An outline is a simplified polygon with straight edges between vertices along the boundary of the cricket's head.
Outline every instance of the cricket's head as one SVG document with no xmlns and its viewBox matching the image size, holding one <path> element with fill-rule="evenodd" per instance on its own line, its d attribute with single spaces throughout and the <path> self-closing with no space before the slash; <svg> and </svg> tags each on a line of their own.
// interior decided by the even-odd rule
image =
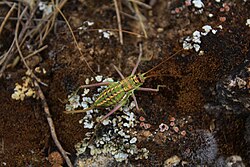
<svg viewBox="0 0 250 167">
<path fill-rule="evenodd" d="M 134 75 L 133 79 L 136 84 L 143 84 L 146 78 L 145 76 L 144 78 L 144 74 L 139 73 L 135 75 Z"/>
</svg>

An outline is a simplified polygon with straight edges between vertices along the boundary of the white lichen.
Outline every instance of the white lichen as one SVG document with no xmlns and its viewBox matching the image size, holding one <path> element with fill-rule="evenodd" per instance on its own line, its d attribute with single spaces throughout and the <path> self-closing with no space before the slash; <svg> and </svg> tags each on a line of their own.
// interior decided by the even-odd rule
<svg viewBox="0 0 250 167">
<path fill-rule="evenodd" d="M 103 77 L 104 76 L 99 75 L 95 77 L 95 78 L 97 82 L 101 82 Z"/>
<path fill-rule="evenodd" d="M 52 4 L 48 4 L 45 2 L 39 2 L 38 5 L 40 11 L 43 11 L 43 15 L 47 16 L 48 15 L 53 12 L 53 8 Z"/>
<path fill-rule="evenodd" d="M 217 30 L 213 29 L 211 26 L 207 25 L 206 25 L 202 27 L 203 31 L 201 32 L 197 30 L 193 32 L 192 36 L 189 36 L 184 39 L 183 44 L 183 49 L 188 50 L 194 49 L 197 52 L 203 52 L 203 53 L 198 53 L 201 55 L 205 52 L 202 51 L 200 46 L 201 42 L 201 38 L 202 36 L 206 36 L 209 32 L 213 32 L 211 33 L 216 34 L 217 32 Z"/>
<path fill-rule="evenodd" d="M 115 153 L 114 158 L 115 158 L 117 162 L 121 162 L 127 159 L 129 155 L 125 153 L 121 152 L 120 152 L 116 154 Z"/>
<path fill-rule="evenodd" d="M 136 143 L 137 139 L 138 138 L 134 137 L 130 140 L 131 145 L 132 144 Z"/>
<path fill-rule="evenodd" d="M 203 2 L 200 0 L 193 0 L 192 2 L 195 7 L 200 9 L 201 8 L 205 7 L 204 6 Z"/>
<path fill-rule="evenodd" d="M 100 33 L 102 33 L 103 37 L 109 39 L 111 38 L 109 37 L 113 35 L 112 32 L 108 31 L 105 31 L 100 29 L 100 30 L 97 31 Z"/>
<path fill-rule="evenodd" d="M 250 19 L 247 19 L 246 24 L 246 26 L 250 27 Z"/>
</svg>

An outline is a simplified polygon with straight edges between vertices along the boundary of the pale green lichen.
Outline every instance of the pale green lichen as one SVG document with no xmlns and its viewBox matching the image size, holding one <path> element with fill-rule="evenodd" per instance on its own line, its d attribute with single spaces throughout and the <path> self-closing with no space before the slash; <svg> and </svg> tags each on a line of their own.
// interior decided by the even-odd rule
<svg viewBox="0 0 250 167">
<path fill-rule="evenodd" d="M 101 123 L 102 134 L 99 133 L 89 146 L 88 143 L 95 130 L 94 128 L 97 123 L 96 122 L 102 118 L 106 113 L 98 109 L 89 110 L 79 122 L 79 123 L 83 124 L 84 128 L 93 129 L 93 131 L 86 134 L 82 142 L 76 144 L 76 150 L 78 156 L 85 155 L 89 152 L 92 157 L 96 157 L 104 155 L 111 155 L 117 162 L 128 161 L 128 158 L 135 158 L 137 159 L 148 158 L 149 151 L 145 148 L 138 148 L 136 144 L 138 140 L 136 136 L 137 132 L 136 129 L 138 122 L 135 115 L 131 110 L 136 107 L 134 102 L 128 103 L 124 106 L 118 111 L 110 116 L 105 120 Z M 83 109 L 90 107 L 94 100 L 98 97 L 100 92 L 104 90 L 108 86 L 101 86 L 96 88 L 97 93 L 92 95 L 88 97 L 89 89 L 85 89 L 81 95 L 70 96 L 69 100 L 69 104 L 66 105 L 66 110 Z M 101 81 L 103 82 L 113 82 L 113 78 L 108 78 Z M 96 76 L 95 78 L 98 82 L 104 77 L 100 76 Z M 89 84 L 92 79 L 86 79 L 85 81 Z M 105 110 L 110 111 L 112 108 L 108 108 Z"/>
</svg>

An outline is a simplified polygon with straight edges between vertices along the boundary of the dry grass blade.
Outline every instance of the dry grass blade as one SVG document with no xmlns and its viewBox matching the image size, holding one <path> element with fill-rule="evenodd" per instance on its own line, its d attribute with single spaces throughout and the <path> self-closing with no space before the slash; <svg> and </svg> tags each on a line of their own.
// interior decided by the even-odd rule
<svg viewBox="0 0 250 167">
<path fill-rule="evenodd" d="M 9 11 L 5 17 L 0 27 L 0 36 L 2 32 L 4 26 L 11 14 L 14 10 L 16 6 L 16 4 L 14 3 Z"/>
<path fill-rule="evenodd" d="M 146 32 L 144 23 L 143 22 L 142 16 L 140 12 L 136 3 L 137 2 L 132 1 L 134 2 L 132 2 L 137 16 L 139 20 L 140 24 L 144 34 L 145 38 L 148 38 L 147 32 Z"/>
<path fill-rule="evenodd" d="M 42 47 L 37 50 L 36 50 L 30 54 L 25 57 L 24 56 L 24 60 L 25 60 L 31 57 L 44 50 L 49 47 L 47 46 L 49 45 L 46 45 Z"/>
<path fill-rule="evenodd" d="M 151 6 L 139 1 L 135 0 L 128 0 L 139 5 L 147 9 L 152 9 L 152 7 Z"/>
<path fill-rule="evenodd" d="M 2 3 L 9 6 L 12 5 L 12 7 L 10 10 L 9 13 L 16 8 L 13 7 L 18 5 L 19 9 L 20 7 L 22 12 L 22 17 L 18 16 L 15 20 L 19 21 L 20 20 L 22 25 L 19 34 L 17 38 L 17 43 L 19 44 L 20 50 L 24 48 L 26 43 L 32 44 L 33 49 L 34 48 L 39 48 L 44 45 L 43 44 L 44 41 L 49 33 L 53 27 L 55 23 L 55 19 L 58 13 L 57 10 L 45 16 L 41 19 L 39 19 L 35 18 L 40 16 L 36 16 L 37 11 L 38 7 L 38 2 L 35 7 L 29 9 L 29 5 L 21 1 L 15 2 L 10 3 L 6 1 Z M 15 39 L 14 39 L 11 46 L 10 47 L 7 52 L 0 56 L 1 57 L 0 64 L 2 66 L 0 72 L 0 77 L 2 77 L 5 70 L 10 61 L 14 58 L 13 57 L 17 51 L 17 47 Z M 60 1 L 56 1 L 58 2 L 57 6 L 59 7 L 57 8 L 62 8 L 63 6 L 67 1 L 68 0 L 64 0 Z M 5 21 L 9 17 L 8 13 L 7 15 L 4 19 Z M 2 26 L 5 25 L 3 21 Z"/>
<path fill-rule="evenodd" d="M 47 86 L 47 84 L 43 83 L 40 79 L 35 76 L 32 71 L 27 64 L 21 51 L 20 45 L 19 45 L 17 36 L 18 36 L 19 27 L 20 23 L 20 21 L 19 19 L 16 25 L 15 36 L 14 40 L 18 51 L 19 55 L 21 58 L 25 66 L 29 71 L 34 78 L 36 78 L 36 80 L 40 83 L 45 86 Z M 22 12 L 21 16 L 20 13 L 20 6 L 19 4 L 18 11 L 18 16 L 19 14 L 21 19 L 22 18 L 25 12 Z"/>
<path fill-rule="evenodd" d="M 3 55 L 2 56 L 3 58 L 1 59 L 1 63 L 0 65 L 2 65 L 0 72 L 0 77 L 4 76 L 3 75 L 4 70 L 5 70 L 7 65 L 15 53 L 16 51 L 16 42 L 15 40 L 17 39 L 13 39 L 13 41 L 8 51 Z M 21 17 L 23 17 L 26 12 L 27 12 L 28 8 L 27 5 L 22 11 L 22 13 L 18 15 Z M 20 34 L 19 38 L 21 38 L 24 31 L 21 31 Z M 24 27 L 22 30 L 26 29 L 26 25 L 22 26 Z M 20 3 L 19 2 L 18 7 L 20 7 Z"/>
<path fill-rule="evenodd" d="M 122 30 L 121 21 L 119 9 L 118 5 L 117 0 L 114 0 L 115 7 L 117 18 L 118 27 L 119 31 L 120 42 L 123 46 L 123 37 Z"/>
</svg>

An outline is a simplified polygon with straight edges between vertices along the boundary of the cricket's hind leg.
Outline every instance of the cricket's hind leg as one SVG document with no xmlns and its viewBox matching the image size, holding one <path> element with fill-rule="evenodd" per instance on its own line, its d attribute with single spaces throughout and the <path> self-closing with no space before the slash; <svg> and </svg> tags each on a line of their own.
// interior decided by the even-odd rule
<svg viewBox="0 0 250 167">
<path fill-rule="evenodd" d="M 101 121 L 100 119 L 95 127 L 95 130 L 93 135 L 90 140 L 89 139 L 88 145 L 92 144 L 93 141 L 96 136 L 98 129 L 102 122 L 108 117 L 116 111 L 120 109 L 126 102 L 127 101 L 123 101 L 121 102 L 117 105 L 107 114 L 103 117 L 102 116 Z"/>
</svg>

